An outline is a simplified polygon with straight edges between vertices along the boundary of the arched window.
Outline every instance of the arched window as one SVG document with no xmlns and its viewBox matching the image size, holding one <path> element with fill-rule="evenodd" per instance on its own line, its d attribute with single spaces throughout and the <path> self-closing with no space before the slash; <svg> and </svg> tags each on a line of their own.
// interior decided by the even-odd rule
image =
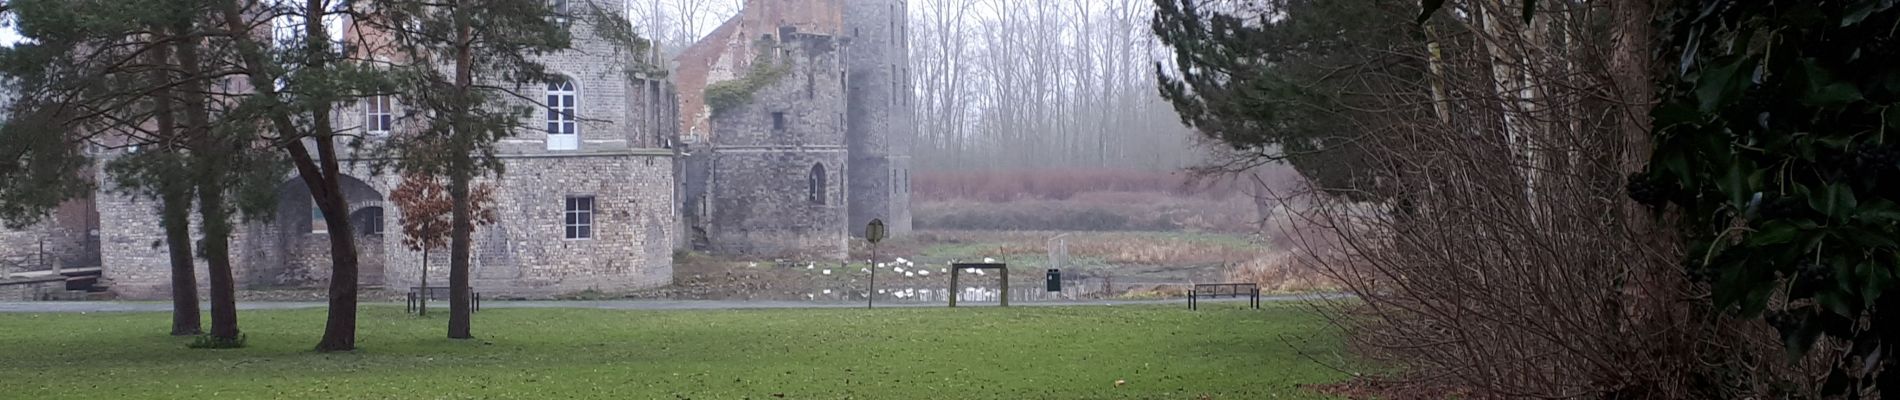
<svg viewBox="0 0 1900 400">
<path fill-rule="evenodd" d="M 548 150 L 573 150 L 578 148 L 577 99 L 578 93 L 572 81 L 565 78 L 558 77 L 548 82 L 546 108 L 547 146 Z"/>
<path fill-rule="evenodd" d="M 808 196 L 811 203 L 821 205 L 826 204 L 827 196 L 827 189 L 825 169 L 822 164 L 814 164 L 811 169 L 808 181 L 809 187 L 809 192 Z"/>
</svg>

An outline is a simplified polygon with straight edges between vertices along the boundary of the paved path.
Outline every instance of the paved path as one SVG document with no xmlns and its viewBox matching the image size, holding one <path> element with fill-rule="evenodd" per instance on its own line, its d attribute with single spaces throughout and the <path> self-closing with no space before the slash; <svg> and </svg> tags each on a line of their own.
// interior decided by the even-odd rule
<svg viewBox="0 0 1900 400">
<path fill-rule="evenodd" d="M 491 301 L 482 302 L 482 308 L 567 308 L 633 310 L 699 310 L 744 309 L 822 308 L 855 308 L 865 306 L 862 302 L 706 300 L 612 300 L 590 301 Z M 47 301 L 43 302 L 0 302 L 0 313 L 74 313 L 97 312 L 164 312 L 172 310 L 169 302 L 65 301 Z M 1175 304 L 1185 305 L 1186 299 L 1162 300 L 1125 300 L 1012 302 L 1012 306 L 1113 306 Z M 255 310 L 321 308 L 328 304 L 321 302 L 239 302 L 239 310 Z M 1337 297 L 1337 295 L 1281 295 L 1261 297 L 1263 302 L 1293 302 Z M 943 303 L 904 302 L 900 303 L 880 303 L 877 307 L 945 307 Z M 1244 302 L 1246 298 L 1222 298 L 1218 299 L 1202 299 L 1203 302 Z M 993 307 L 992 303 L 966 303 L 968 307 Z M 379 303 L 367 302 L 363 305 L 400 305 L 400 303 Z"/>
</svg>

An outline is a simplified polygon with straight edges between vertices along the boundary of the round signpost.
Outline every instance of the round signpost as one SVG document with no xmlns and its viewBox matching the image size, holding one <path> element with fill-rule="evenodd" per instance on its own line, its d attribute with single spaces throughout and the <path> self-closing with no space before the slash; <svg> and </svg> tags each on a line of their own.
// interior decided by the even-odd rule
<svg viewBox="0 0 1900 400">
<path fill-rule="evenodd" d="M 879 219 L 873 219 L 867 225 L 864 232 L 865 239 L 871 244 L 871 250 L 869 287 L 867 290 L 867 309 L 873 308 L 875 296 L 875 274 L 878 268 L 876 261 L 877 257 L 877 249 L 878 243 L 885 238 L 886 232 L 885 224 Z"/>
</svg>

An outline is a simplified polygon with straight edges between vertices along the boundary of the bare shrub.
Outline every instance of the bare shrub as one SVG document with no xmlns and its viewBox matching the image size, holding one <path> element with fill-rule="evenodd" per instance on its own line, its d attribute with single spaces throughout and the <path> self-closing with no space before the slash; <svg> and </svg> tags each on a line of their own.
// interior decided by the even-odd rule
<svg viewBox="0 0 1900 400">
<path fill-rule="evenodd" d="M 1248 282 L 1258 284 L 1263 292 L 1274 293 L 1292 293 L 1333 292 L 1341 289 L 1341 285 L 1322 269 L 1311 263 L 1299 261 L 1300 253 L 1295 251 L 1273 251 L 1266 254 L 1230 266 L 1226 274 L 1228 282 Z"/>
<path fill-rule="evenodd" d="M 1536 21 L 1525 25 L 1516 16 L 1516 2 L 1468 1 L 1446 6 L 1460 11 L 1427 35 L 1445 50 L 1429 53 L 1425 44 L 1396 53 L 1388 69 L 1358 73 L 1421 76 L 1426 81 L 1392 86 L 1388 75 L 1366 80 L 1358 92 L 1371 94 L 1382 109 L 1362 110 L 1381 117 L 1355 121 L 1362 136 L 1346 142 L 1372 156 L 1382 200 L 1364 203 L 1314 194 L 1312 188 L 1276 198 L 1289 211 L 1271 215 L 1275 236 L 1299 252 L 1235 270 L 1234 275 L 1272 281 L 1274 275 L 1307 267 L 1322 272 L 1357 298 L 1328 303 L 1326 313 L 1348 333 L 1354 350 L 1404 371 L 1379 383 L 1399 391 L 1458 392 L 1477 398 L 1732 398 L 1789 396 L 1812 388 L 1815 356 L 1788 363 L 1770 330 L 1758 323 L 1735 320 L 1707 307 L 1707 288 L 1685 280 L 1669 217 L 1628 201 L 1624 177 L 1642 168 L 1648 149 L 1647 92 L 1648 48 L 1647 2 L 1582 3 L 1540 2 Z"/>
</svg>

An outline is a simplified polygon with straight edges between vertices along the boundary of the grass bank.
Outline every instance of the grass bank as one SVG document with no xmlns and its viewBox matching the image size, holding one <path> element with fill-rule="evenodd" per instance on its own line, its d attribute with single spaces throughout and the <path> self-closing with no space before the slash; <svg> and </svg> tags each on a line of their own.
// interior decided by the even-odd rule
<svg viewBox="0 0 1900 400">
<path fill-rule="evenodd" d="M 168 313 L 0 314 L 0 397 L 41 399 L 84 398 L 382 399 L 386 398 L 525 399 L 579 398 L 806 399 L 982 399 L 1319 398 L 1295 384 L 1335 382 L 1345 377 L 1307 358 L 1335 358 L 1341 345 L 1334 332 L 1297 305 L 1269 305 L 1265 311 L 1246 311 L 1232 303 L 1192 313 L 1175 307 L 1103 307 L 822 310 L 636 311 L 544 309 L 491 309 L 475 318 L 478 341 L 443 340 L 444 319 L 411 317 L 392 307 L 366 307 L 360 330 L 360 352 L 324 355 L 308 351 L 322 329 L 323 310 L 255 311 L 240 315 L 251 347 L 232 350 L 187 350 L 188 339 L 167 336 Z"/>
</svg>

